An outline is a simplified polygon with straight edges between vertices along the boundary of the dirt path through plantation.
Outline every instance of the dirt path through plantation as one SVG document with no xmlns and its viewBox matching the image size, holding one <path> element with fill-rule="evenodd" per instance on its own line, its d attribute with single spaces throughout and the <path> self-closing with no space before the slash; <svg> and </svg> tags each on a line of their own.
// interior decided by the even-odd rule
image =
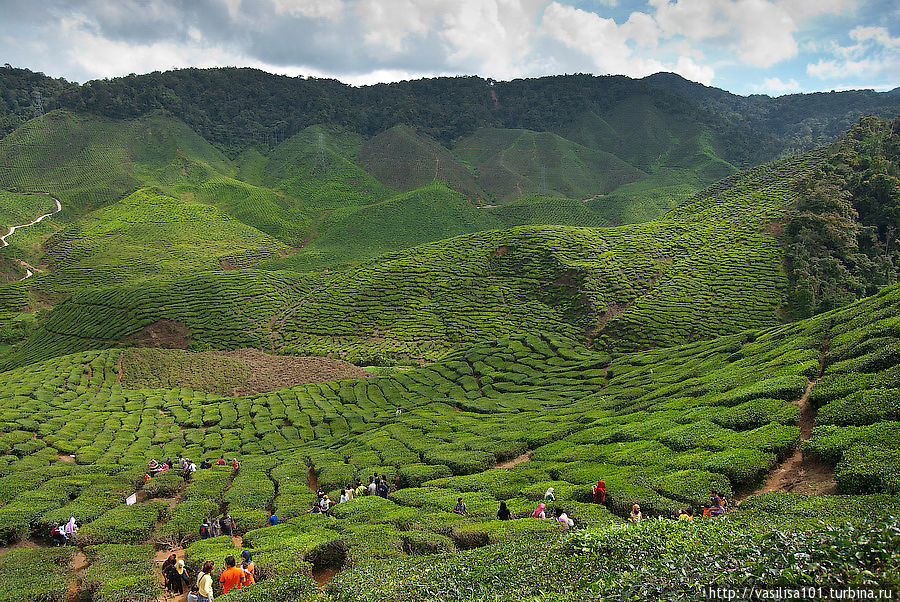
<svg viewBox="0 0 900 602">
<path fill-rule="evenodd" d="M 777 491 L 820 495 L 833 494 L 838 491 L 832 467 L 811 457 L 805 457 L 799 447 L 780 465 L 771 472 L 758 490 L 735 496 L 738 503 L 751 496 Z M 799 422 L 800 430 L 799 444 L 810 437 L 815 422 L 816 410 L 809 402 L 809 396 L 818 379 L 808 382 L 803 394 L 794 404 L 800 408 Z"/>
<path fill-rule="evenodd" d="M 492 468 L 494 469 L 508 469 L 522 463 L 529 462 L 531 455 L 533 452 L 530 450 L 517 457 L 507 461 L 499 463 Z"/>
<path fill-rule="evenodd" d="M 0 248 L 7 247 L 9 244 L 6 239 L 16 232 L 19 229 L 34 225 L 55 214 L 62 210 L 62 206 L 59 200 L 48 193 L 34 193 L 37 194 L 45 194 L 55 201 L 56 206 L 56 210 L 38 217 L 29 223 L 10 226 L 9 232 L 4 235 L 0 236 Z M 24 277 L 19 280 L 24 280 L 32 276 L 35 271 L 40 271 L 21 260 L 17 259 L 15 261 L 25 268 L 26 272 Z"/>
<path fill-rule="evenodd" d="M 176 560 L 184 560 L 184 550 L 181 546 L 177 546 L 167 549 L 159 550 L 154 559 L 155 571 L 159 580 L 160 586 L 163 590 L 157 598 L 157 602 L 186 602 L 187 594 L 190 588 L 186 587 L 184 593 L 180 595 L 169 593 L 165 588 L 165 579 L 161 570 L 162 563 L 173 553 L 176 555 Z"/>
<path fill-rule="evenodd" d="M 72 573 L 71 579 L 69 583 L 69 590 L 67 596 L 67 602 L 78 602 L 82 599 L 79 591 L 80 583 L 80 575 L 89 564 L 89 560 L 83 551 L 79 550 L 74 555 L 69 564 L 69 568 Z"/>
</svg>

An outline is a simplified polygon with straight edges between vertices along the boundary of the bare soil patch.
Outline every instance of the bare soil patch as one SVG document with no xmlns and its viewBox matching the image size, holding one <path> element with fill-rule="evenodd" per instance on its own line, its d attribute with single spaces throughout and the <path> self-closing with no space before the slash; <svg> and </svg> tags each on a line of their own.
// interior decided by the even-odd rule
<svg viewBox="0 0 900 602">
<path fill-rule="evenodd" d="M 519 464 L 530 461 L 530 457 L 533 452 L 530 450 L 517 457 L 507 461 L 499 463 L 492 468 L 499 469 L 506 469 L 511 468 Z"/>
<path fill-rule="evenodd" d="M 36 543 L 29 539 L 18 541 L 8 546 L 0 547 L 0 557 L 10 551 L 18 549 L 38 549 L 42 547 Z"/>
<path fill-rule="evenodd" d="M 233 389 L 232 396 L 242 396 L 269 392 L 298 384 L 324 382 L 370 377 L 370 373 L 363 369 L 345 361 L 324 357 L 278 356 L 270 355 L 255 349 L 243 349 L 229 352 L 209 352 L 239 360 L 249 366 L 252 375 L 245 383 Z"/>
<path fill-rule="evenodd" d="M 69 564 L 69 568 L 72 573 L 72 578 L 69 584 L 69 589 L 67 599 L 70 602 L 77 602 L 82 599 L 79 591 L 80 581 L 80 573 L 89 565 L 89 561 L 87 557 L 80 549 L 72 558 Z"/>
<path fill-rule="evenodd" d="M 191 342 L 189 329 L 182 323 L 178 321 L 168 320 L 160 320 L 145 327 L 138 333 L 129 337 L 129 341 L 135 343 L 140 346 L 185 349 Z"/>
<path fill-rule="evenodd" d="M 228 352 L 214 351 L 195 353 L 179 350 L 129 349 L 124 352 L 119 374 L 122 384 L 129 388 L 170 388 L 183 387 L 228 396 L 241 396 L 265 393 L 300 384 L 370 377 L 371 373 L 350 363 L 333 358 L 271 355 L 255 349 L 242 349 Z"/>
</svg>

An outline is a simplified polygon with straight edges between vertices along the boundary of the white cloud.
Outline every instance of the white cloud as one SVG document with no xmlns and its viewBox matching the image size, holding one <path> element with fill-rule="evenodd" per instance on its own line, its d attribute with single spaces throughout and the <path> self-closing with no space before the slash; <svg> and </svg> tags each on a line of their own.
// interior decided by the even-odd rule
<svg viewBox="0 0 900 602">
<path fill-rule="evenodd" d="M 271 0 L 276 13 L 311 18 L 337 19 L 341 16 L 344 10 L 344 5 L 343 0 Z"/>
<path fill-rule="evenodd" d="M 692 57 L 678 56 L 674 62 L 641 56 L 631 47 L 656 46 L 659 30 L 653 19 L 640 13 L 633 13 L 627 22 L 621 25 L 610 19 L 603 18 L 591 12 L 553 2 L 545 10 L 541 25 L 541 32 L 568 47 L 588 56 L 601 73 L 622 74 L 633 77 L 642 77 L 661 71 L 674 71 L 690 79 L 708 84 L 714 78 L 714 70 L 710 67 L 697 64 Z"/>
<path fill-rule="evenodd" d="M 365 26 L 364 41 L 371 45 L 384 47 L 395 52 L 403 51 L 405 37 L 409 35 L 426 35 L 437 15 L 437 2 L 429 6 L 417 0 L 394 0 L 387 2 L 376 0 L 361 0 L 357 5 L 357 9 Z"/>
<path fill-rule="evenodd" d="M 743 63 L 755 66 L 767 67 L 796 55 L 799 50 L 793 34 L 799 29 L 790 14 L 781 6 L 765 0 L 661 0 L 650 0 L 650 4 L 656 8 L 655 18 L 663 34 L 667 36 L 684 36 L 694 41 L 705 41 L 728 48 L 738 56 Z"/>
<path fill-rule="evenodd" d="M 754 90 L 764 93 L 771 93 L 776 95 L 800 92 L 802 88 L 796 79 L 792 78 L 786 81 L 782 81 L 779 77 L 773 77 L 764 79 L 763 84 L 757 84 L 753 86 Z"/>
<path fill-rule="evenodd" d="M 855 6 L 853 0 L 780 0 L 776 3 L 784 10 L 797 22 L 828 14 L 839 14 L 847 12 Z"/>
<path fill-rule="evenodd" d="M 808 64 L 806 70 L 809 75 L 822 79 L 836 79 L 850 77 L 873 77 L 886 76 L 896 78 L 900 64 L 900 37 L 892 37 L 885 27 L 857 26 L 849 32 L 849 37 L 857 43 L 844 46 L 833 43 L 830 48 L 831 58 L 820 58 L 817 62 Z"/>
</svg>

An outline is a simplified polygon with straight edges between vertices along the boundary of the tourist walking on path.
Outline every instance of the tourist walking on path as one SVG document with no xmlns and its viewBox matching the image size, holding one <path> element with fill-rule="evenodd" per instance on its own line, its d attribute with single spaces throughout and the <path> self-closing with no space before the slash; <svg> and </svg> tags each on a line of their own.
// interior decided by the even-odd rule
<svg viewBox="0 0 900 602">
<path fill-rule="evenodd" d="M 234 527 L 234 521 L 230 514 L 226 511 L 219 521 L 222 535 L 232 536 Z"/>
</svg>

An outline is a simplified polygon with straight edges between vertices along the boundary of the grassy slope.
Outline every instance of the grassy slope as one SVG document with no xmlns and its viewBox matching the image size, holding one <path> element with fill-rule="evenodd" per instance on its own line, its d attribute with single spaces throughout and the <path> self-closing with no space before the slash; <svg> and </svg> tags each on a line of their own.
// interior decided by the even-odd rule
<svg viewBox="0 0 900 602">
<path fill-rule="evenodd" d="M 99 279 L 108 284 L 138 281 L 156 277 L 223 268 L 230 269 L 254 264 L 286 251 L 287 247 L 275 239 L 235 219 L 210 205 L 188 202 L 163 194 L 159 189 L 143 188 L 116 203 L 89 213 L 53 236 L 45 243 L 46 259 L 53 269 L 49 275 L 40 278 L 40 286 L 56 290 L 73 289 L 80 286 L 93 286 Z"/>
<path fill-rule="evenodd" d="M 591 341 L 602 349 L 627 350 L 684 342 L 778 323 L 785 285 L 778 246 L 765 227 L 778 218 L 792 197 L 792 183 L 822 159 L 814 153 L 745 172 L 715 186 L 688 206 L 663 219 L 643 224 L 604 229 L 557 226 L 528 226 L 470 234 L 390 254 L 341 272 L 317 275 L 288 272 L 209 273 L 146 286 L 82 291 L 55 308 L 36 335 L 8 360 L 16 365 L 71 351 L 110 346 L 162 318 L 182 321 L 191 332 L 195 345 L 228 348 L 250 345 L 283 352 L 352 354 L 354 360 L 433 359 L 465 344 L 525 330 L 548 330 Z"/>
<path fill-rule="evenodd" d="M 395 196 L 388 200 L 362 207 L 351 213 L 324 232 L 309 245 L 290 257 L 261 266 L 273 269 L 289 269 L 304 271 L 321 267 L 342 268 L 387 253 L 450 237 L 500 227 L 500 221 L 474 206 L 460 194 L 438 182 Z"/>
<path fill-rule="evenodd" d="M 510 201 L 530 193 L 540 193 L 581 199 L 608 192 L 625 183 L 641 179 L 646 174 L 604 150 L 586 147 L 551 133 L 525 130 L 506 130 L 494 128 L 483 128 L 455 144 L 453 152 L 477 170 L 479 185 L 500 201 Z"/>
<path fill-rule="evenodd" d="M 407 191 L 424 186 L 433 182 L 442 182 L 471 199 L 484 197 L 484 193 L 471 172 L 464 166 L 445 148 L 433 139 L 417 133 L 411 127 L 400 125 L 374 136 L 365 142 L 359 152 L 359 162 L 371 174 L 390 188 Z"/>
<path fill-rule="evenodd" d="M 299 386 L 249 398 L 225 399 L 187 389 L 129 390 L 116 383 L 117 350 L 68 355 L 0 375 L 0 442 L 10 453 L 0 457 L 0 537 L 42 528 L 59 515 L 77 514 L 83 525 L 79 537 L 83 543 L 137 543 L 158 520 L 164 533 L 180 533 L 193 542 L 197 521 L 226 500 L 262 571 L 269 577 L 302 571 L 320 544 L 343 538 L 353 570 L 333 587 L 351 600 L 367 591 L 383 591 L 389 599 L 407 579 L 374 585 L 368 564 L 390 562 L 416 583 L 441 577 L 427 569 L 449 561 L 453 555 L 430 561 L 406 557 L 496 542 L 502 545 L 484 550 L 499 563 L 508 561 L 507 544 L 537 535 L 551 537 L 556 524 L 524 518 L 507 523 L 491 520 L 502 498 L 518 518 L 530 513 L 549 485 L 556 489 L 557 503 L 581 525 L 602 531 L 621 520 L 635 501 L 651 516 L 670 516 L 680 507 L 699 504 L 713 487 L 727 494 L 756 487 L 761 477 L 798 444 L 797 409 L 791 403 L 819 373 L 844 382 L 843 396 L 865 393 L 874 381 L 886 395 L 897 391 L 899 290 L 897 286 L 846 308 L 797 323 L 670 348 L 613 357 L 587 350 L 571 339 L 532 333 L 475 345 L 428 367 L 365 380 Z M 793 495 L 771 495 L 746 503 L 736 520 L 780 520 L 794 530 L 823 518 L 840 521 L 897 512 L 897 496 L 857 494 L 898 491 L 898 411 L 888 404 L 884 416 L 867 421 L 879 433 L 837 447 L 831 459 L 845 497 L 810 499 Z M 184 498 L 169 516 L 166 503 L 123 508 L 117 489 L 140 480 L 147 457 L 181 453 L 197 458 L 240 455 L 242 471 L 201 471 L 182 493 Z M 308 515 L 307 466 L 316 469 L 319 485 L 333 493 L 348 481 L 377 472 L 400 484 L 387 500 L 368 498 L 337 506 L 330 520 Z M 233 544 L 225 539 L 196 543 L 186 550 L 190 563 L 233 553 Z M 602 477 L 610 488 L 606 508 L 590 504 L 590 485 Z M 488 589 L 508 587 L 508 578 L 491 579 L 474 572 L 466 577 Z M 483 470 L 532 449 L 531 461 L 507 469 Z M 463 519 L 448 512 L 458 496 L 465 497 L 472 517 Z M 177 479 L 167 486 L 159 477 L 150 483 L 162 498 L 181 486 Z M 265 528 L 266 508 L 275 505 L 284 524 Z M 733 530 L 722 532 L 724 545 L 745 538 L 738 521 Z M 78 465 L 56 461 L 59 453 L 75 455 Z M 854 461 L 858 455 L 880 458 L 877 464 Z M 827 340 L 829 351 L 822 360 L 820 350 Z M 405 593 L 414 600 L 429 594 Z"/>
</svg>

